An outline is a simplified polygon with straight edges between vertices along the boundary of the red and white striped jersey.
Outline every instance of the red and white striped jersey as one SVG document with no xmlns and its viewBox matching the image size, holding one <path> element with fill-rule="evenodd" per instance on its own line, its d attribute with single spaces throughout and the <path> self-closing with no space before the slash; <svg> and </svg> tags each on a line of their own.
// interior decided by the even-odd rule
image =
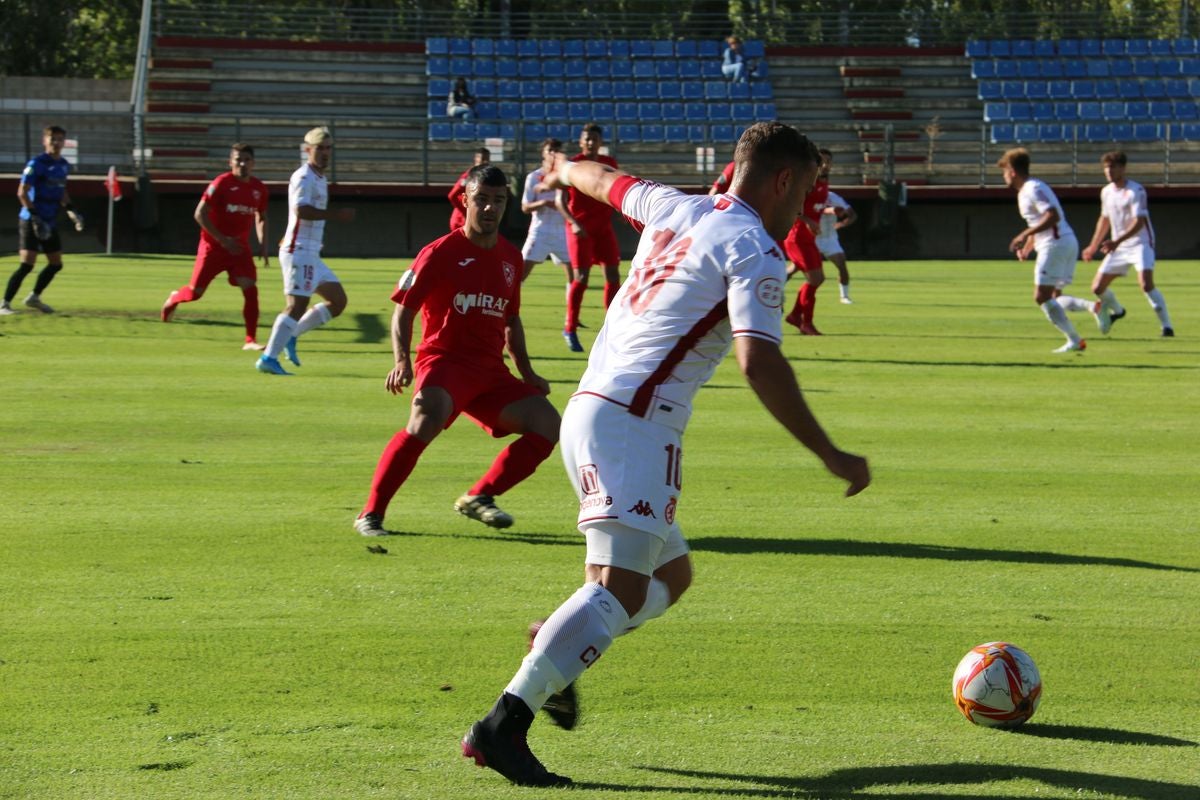
<svg viewBox="0 0 1200 800">
<path fill-rule="evenodd" d="M 621 177 L 610 191 L 610 200 L 642 235 L 628 277 L 610 306 L 576 393 L 596 395 L 628 408 L 630 413 L 682 431 L 691 415 L 693 397 L 729 351 L 734 337 L 749 336 L 782 343 L 781 318 L 786 266 L 783 254 L 765 229 L 759 214 L 734 195 L 689 196 L 676 189 L 631 177 Z"/>
<path fill-rule="evenodd" d="M 306 163 L 291 175 L 288 187 L 288 198 L 289 216 L 287 229 L 280 248 L 288 252 L 299 250 L 319 252 L 323 245 L 324 220 L 303 220 L 298 217 L 296 211 L 299 206 L 304 205 L 320 210 L 326 210 L 328 202 L 328 188 L 326 178 Z"/>
</svg>

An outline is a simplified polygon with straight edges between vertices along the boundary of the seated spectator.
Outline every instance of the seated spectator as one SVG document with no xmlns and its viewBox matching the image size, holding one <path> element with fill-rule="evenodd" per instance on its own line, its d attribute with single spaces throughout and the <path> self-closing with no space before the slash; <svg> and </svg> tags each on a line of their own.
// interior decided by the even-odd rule
<svg viewBox="0 0 1200 800">
<path fill-rule="evenodd" d="M 468 122 L 472 121 L 475 105 L 477 101 L 474 95 L 470 93 L 465 78 L 459 77 L 456 81 L 453 88 L 448 96 L 447 117 L 462 117 L 463 121 Z"/>
<path fill-rule="evenodd" d="M 731 34 L 726 41 L 727 45 L 723 55 L 722 72 L 725 78 L 735 83 L 744 83 L 748 81 L 753 71 L 751 64 L 745 60 L 742 45 L 741 38 Z"/>
</svg>

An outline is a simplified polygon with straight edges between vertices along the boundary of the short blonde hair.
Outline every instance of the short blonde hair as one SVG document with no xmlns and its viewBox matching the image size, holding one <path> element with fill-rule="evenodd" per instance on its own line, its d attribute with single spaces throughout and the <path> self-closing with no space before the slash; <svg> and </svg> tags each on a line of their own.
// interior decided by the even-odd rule
<svg viewBox="0 0 1200 800">
<path fill-rule="evenodd" d="M 329 129 L 323 126 L 319 126 L 308 131 L 305 135 L 303 140 L 306 145 L 318 146 L 332 140 L 332 135 Z"/>
<path fill-rule="evenodd" d="M 1028 176 L 1032 159 L 1028 150 L 1022 147 L 1007 150 L 998 161 L 997 166 L 1002 168 L 1009 167 L 1016 173 L 1024 176 Z"/>
</svg>

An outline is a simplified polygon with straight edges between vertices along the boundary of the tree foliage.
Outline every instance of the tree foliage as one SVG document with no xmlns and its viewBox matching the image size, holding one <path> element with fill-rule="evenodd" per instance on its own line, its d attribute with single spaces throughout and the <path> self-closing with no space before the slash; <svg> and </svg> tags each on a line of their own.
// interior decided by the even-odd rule
<svg viewBox="0 0 1200 800">
<path fill-rule="evenodd" d="M 36 2 L 0 2 L 0 74 L 18 76 L 109 78 L 129 78 L 133 72 L 140 19 L 140 0 L 36 0 Z"/>
</svg>

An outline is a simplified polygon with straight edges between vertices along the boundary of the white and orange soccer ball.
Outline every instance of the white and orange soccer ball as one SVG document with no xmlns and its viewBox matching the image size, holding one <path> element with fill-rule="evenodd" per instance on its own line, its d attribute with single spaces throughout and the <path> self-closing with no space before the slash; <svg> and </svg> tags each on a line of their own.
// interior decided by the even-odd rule
<svg viewBox="0 0 1200 800">
<path fill-rule="evenodd" d="M 1040 701 L 1042 690 L 1042 683 L 1039 671 L 1032 659 L 1026 652 L 1008 642 L 989 642 L 975 647 L 962 658 L 955 671 L 952 683 L 953 698 L 959 711 L 972 723 L 988 727 L 1011 729 L 1020 726 L 1034 714 Z"/>
</svg>

